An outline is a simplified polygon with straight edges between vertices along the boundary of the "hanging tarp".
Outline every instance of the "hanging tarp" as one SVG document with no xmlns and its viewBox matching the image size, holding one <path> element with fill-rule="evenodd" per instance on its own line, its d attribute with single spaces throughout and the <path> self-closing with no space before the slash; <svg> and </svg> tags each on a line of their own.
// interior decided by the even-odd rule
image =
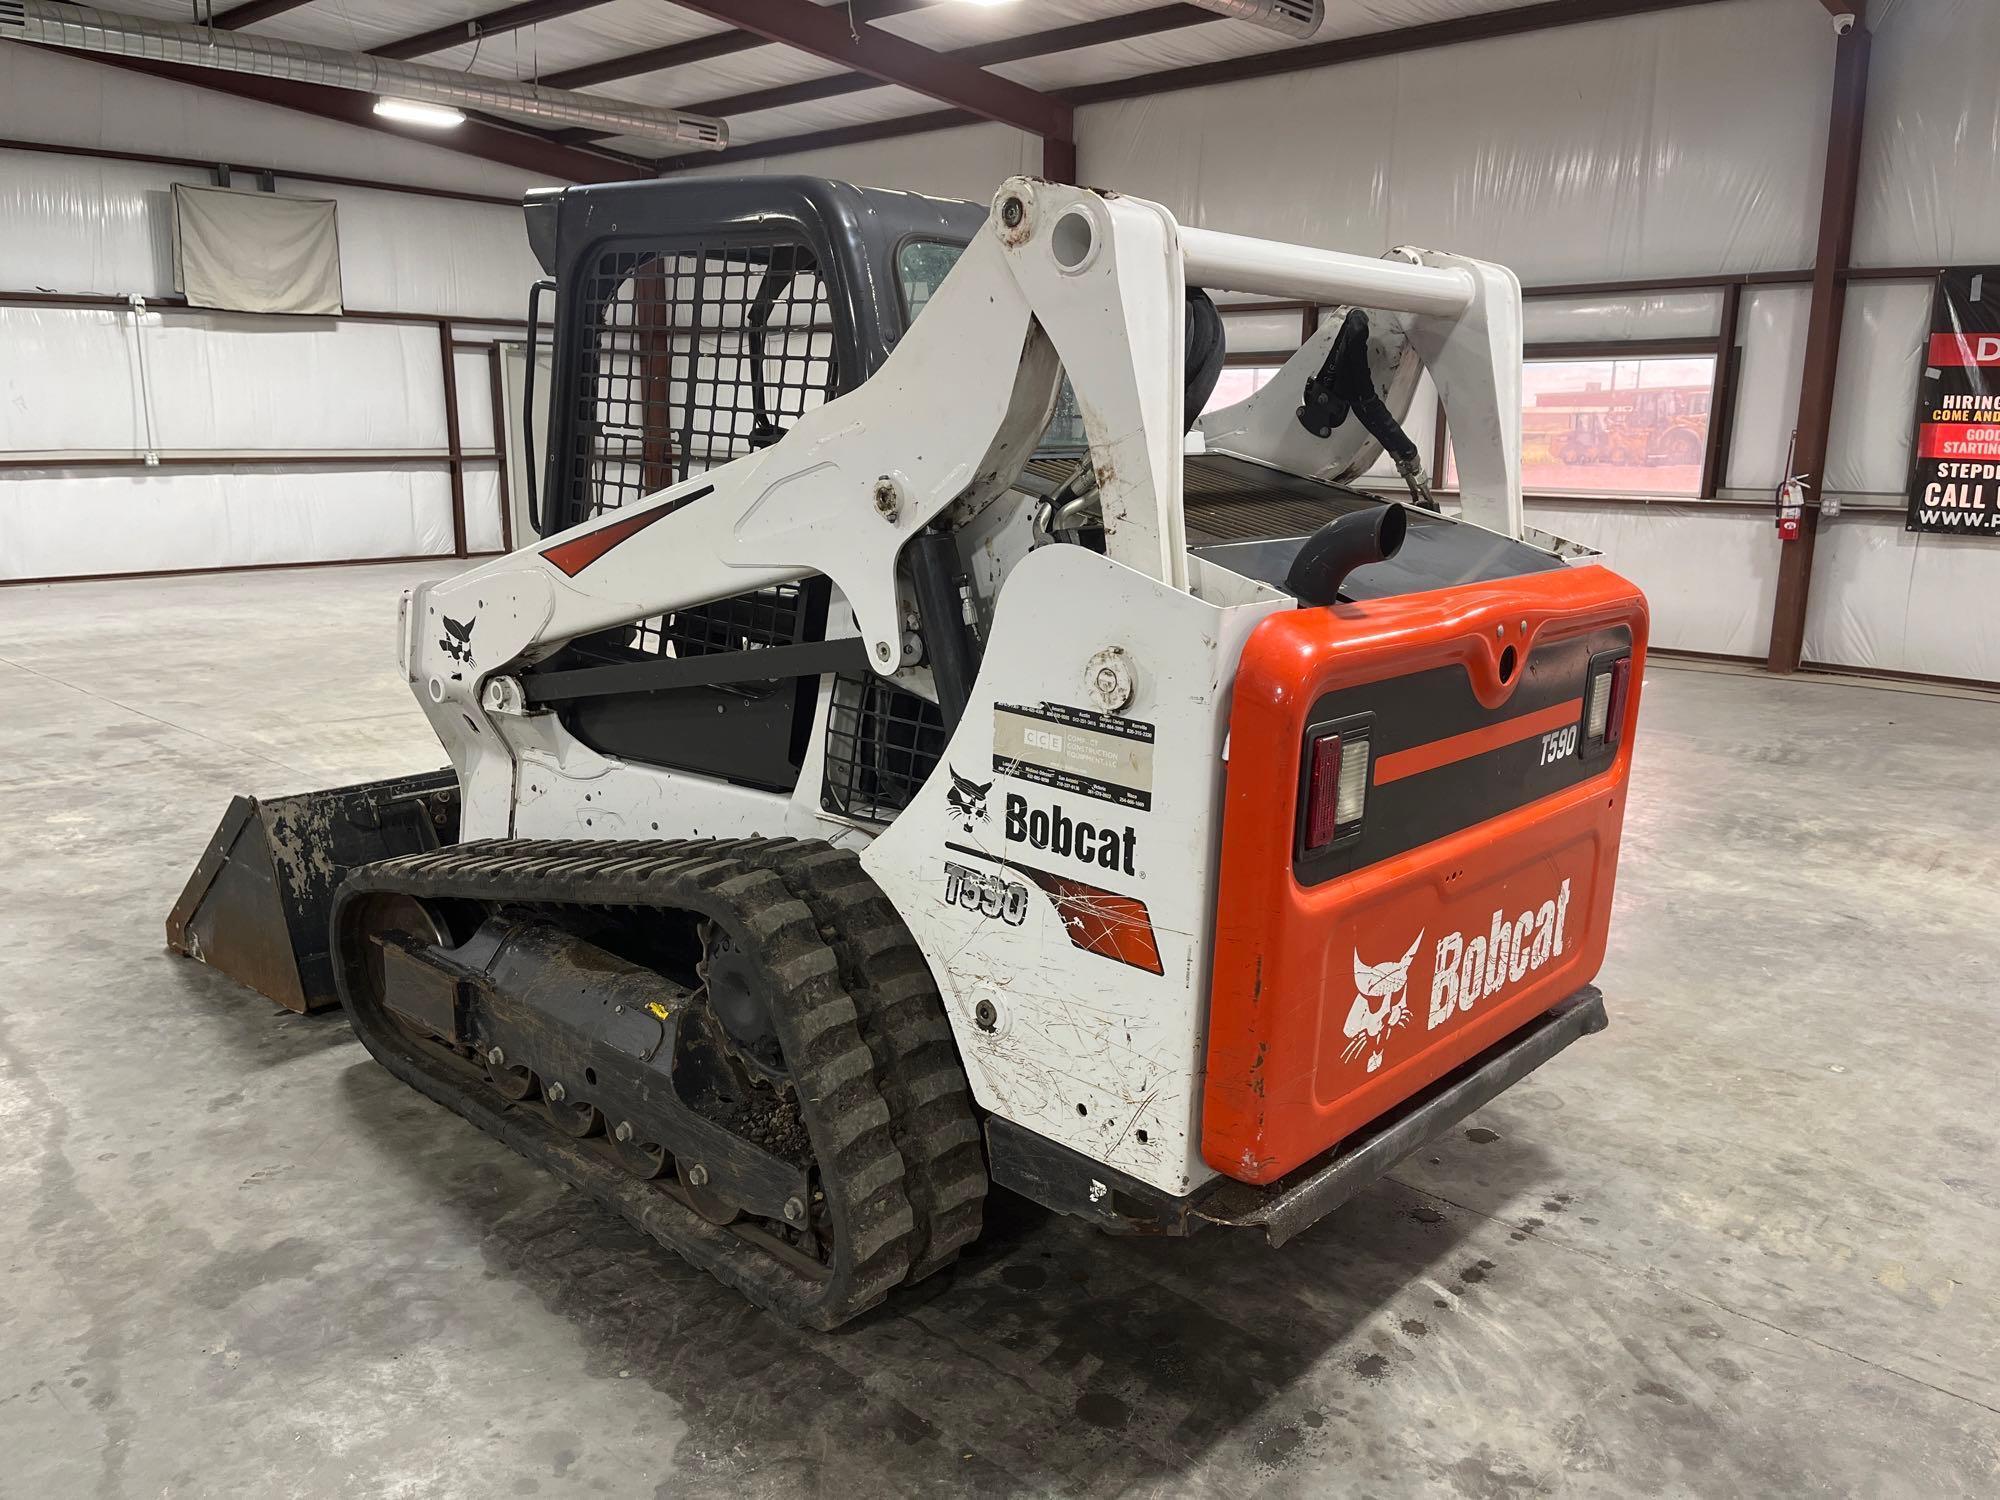
<svg viewBox="0 0 2000 1500">
<path fill-rule="evenodd" d="M 1906 531 L 2000 537 L 2000 267 L 1951 269 L 1942 273 L 1933 294 L 1931 326 L 1924 368 L 1919 382 L 1915 437 L 1907 499 Z"/>
<path fill-rule="evenodd" d="M 343 312 L 335 202 L 328 200 L 285 197 L 276 194 L 174 184 L 175 287 L 192 306 L 244 312 L 336 315 Z"/>
</svg>

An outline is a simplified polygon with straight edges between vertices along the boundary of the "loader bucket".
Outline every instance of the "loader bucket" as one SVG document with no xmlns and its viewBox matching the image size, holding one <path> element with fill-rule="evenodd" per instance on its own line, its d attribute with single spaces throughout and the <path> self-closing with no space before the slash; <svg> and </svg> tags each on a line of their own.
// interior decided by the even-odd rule
<svg viewBox="0 0 2000 1500">
<path fill-rule="evenodd" d="M 165 923 L 168 950 L 208 964 L 288 1009 L 305 1014 L 338 1004 L 329 954 L 329 923 L 333 894 L 352 868 L 395 856 L 426 851 L 458 841 L 459 792 L 455 773 L 446 770 L 270 799 L 235 796 Z"/>
</svg>

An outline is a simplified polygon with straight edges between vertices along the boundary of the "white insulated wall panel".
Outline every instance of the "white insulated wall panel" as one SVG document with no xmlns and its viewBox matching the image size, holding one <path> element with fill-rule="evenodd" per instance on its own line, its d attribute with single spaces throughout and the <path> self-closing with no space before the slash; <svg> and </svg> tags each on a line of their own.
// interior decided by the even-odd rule
<svg viewBox="0 0 2000 1500">
<path fill-rule="evenodd" d="M 1695 504 L 1536 504 L 1527 504 L 1528 524 L 1598 549 L 1604 564 L 1641 587 L 1648 598 L 1653 646 L 1728 655 L 1764 657 L 1768 648 L 1780 549 L 1772 521 L 1760 513 Z"/>
<path fill-rule="evenodd" d="M 1722 293 L 1718 290 L 1669 292 L 1640 296 L 1607 296 L 1568 298 L 1527 297 L 1523 305 L 1523 332 L 1525 344 L 1679 338 L 1716 338 L 1720 325 Z"/>
<path fill-rule="evenodd" d="M 1908 476 L 1917 385 L 1927 346 L 1932 283 L 1857 283 L 1848 286 L 1829 435 L 1826 484 L 1833 493 L 1902 496 Z"/>
<path fill-rule="evenodd" d="M 43 289 L 61 292 L 160 295 L 172 292 L 171 185 L 177 181 L 204 183 L 205 177 L 137 163 L 0 150 L 0 222 L 8 226 L 0 238 L 0 289 L 19 291 Z"/>
<path fill-rule="evenodd" d="M 1790 435 L 1797 419 L 1810 300 L 1809 290 L 1803 286 L 1748 288 L 1739 306 L 1738 335 L 1743 353 L 1736 390 L 1734 422 L 1724 487 L 1774 491 L 1783 478 Z"/>
<path fill-rule="evenodd" d="M 212 473 L 163 470 L 104 473 L 78 470 L 9 475 L 0 480 L 0 580 L 451 553 L 453 537 L 449 483 L 444 468 L 406 466 L 387 471 L 226 470 Z"/>
<path fill-rule="evenodd" d="M 479 462 L 465 465 L 463 488 L 467 549 L 474 554 L 503 551 L 503 539 L 497 463 Z"/>
<path fill-rule="evenodd" d="M 132 452 L 145 447 L 144 393 L 150 393 L 154 445 L 163 450 L 442 450 L 446 441 L 437 333 L 430 326 L 315 318 L 285 319 L 221 313 L 148 313 L 138 322 L 124 311 L 0 306 L 0 452 Z M 141 384 L 141 357 L 149 378 Z"/>
<path fill-rule="evenodd" d="M 1797 268 L 1811 259 L 1834 38 L 1823 11 L 1788 0 L 1734 1 L 1088 107 L 1079 111 L 1081 178 L 1160 201 L 1181 218 L 1207 227 L 1368 253 L 1407 242 L 1508 263 L 1528 284 Z"/>
<path fill-rule="evenodd" d="M 338 202 L 345 298 L 350 308 L 458 316 L 524 318 L 529 289 L 541 273 L 527 242 L 524 216 L 520 207 L 474 203 L 377 190 L 339 187 L 325 190 Z"/>
<path fill-rule="evenodd" d="M 1992 264 L 2000 261 L 2000 95 L 1996 95 L 1996 75 L 2000 75 L 2000 5 L 1990 0 L 1880 0 L 1871 9 L 1872 42 L 1853 260 L 1863 266 Z"/>
<path fill-rule="evenodd" d="M 205 174 L 162 166 L 0 150 L 0 220 L 9 230 L 0 240 L 0 288 L 157 297 L 173 294 L 170 230 L 172 184 L 207 182 Z M 369 189 L 293 183 L 298 192 L 335 201 L 346 306 L 361 310 L 515 319 L 523 316 L 528 289 L 540 273 L 529 248 L 519 208 Z"/>
<path fill-rule="evenodd" d="M 483 350 L 475 352 L 460 350 L 454 352 L 454 366 L 461 448 L 468 451 L 491 449 L 495 446 L 495 432 L 490 358 Z"/>
<path fill-rule="evenodd" d="M 1804 644 L 1805 659 L 1817 663 L 2000 682 L 2000 609 L 1995 603 L 2000 564 L 1991 541 L 1905 532 L 1901 514 L 1847 514 L 1821 522 Z"/>
<path fill-rule="evenodd" d="M 1225 349 L 1228 354 L 1272 354 L 1278 364 L 1298 349 L 1303 340 L 1304 326 L 1303 313 L 1298 311 L 1268 312 L 1234 312 L 1222 304 Z"/>
</svg>

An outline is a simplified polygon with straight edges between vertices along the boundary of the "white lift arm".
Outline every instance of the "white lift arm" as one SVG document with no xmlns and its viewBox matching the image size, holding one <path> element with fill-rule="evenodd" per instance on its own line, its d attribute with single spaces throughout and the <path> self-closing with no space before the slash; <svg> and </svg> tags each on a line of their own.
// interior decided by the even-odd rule
<svg viewBox="0 0 2000 1500">
<path fill-rule="evenodd" d="M 434 719 L 478 718 L 482 680 L 581 635 L 816 573 L 827 575 L 852 607 L 874 669 L 889 675 L 902 659 L 896 561 L 909 538 L 956 500 L 979 504 L 1010 489 L 1046 427 L 1062 374 L 1067 371 L 1086 426 L 1111 558 L 1181 590 L 1188 584 L 1182 504 L 1184 292 L 1188 280 L 1211 289 L 1371 307 L 1400 317 L 1451 414 L 1467 519 L 1519 536 L 1519 283 L 1504 267 L 1417 251 L 1421 263 L 1367 258 L 1179 226 L 1157 203 L 1018 177 L 1001 185 L 989 221 L 882 367 L 857 390 L 804 414 L 781 442 L 417 594 L 405 625 L 404 665 Z M 564 544 L 618 529 L 620 538 L 581 568 L 558 566 Z M 441 617 L 480 621 L 465 658 L 438 649 Z"/>
</svg>

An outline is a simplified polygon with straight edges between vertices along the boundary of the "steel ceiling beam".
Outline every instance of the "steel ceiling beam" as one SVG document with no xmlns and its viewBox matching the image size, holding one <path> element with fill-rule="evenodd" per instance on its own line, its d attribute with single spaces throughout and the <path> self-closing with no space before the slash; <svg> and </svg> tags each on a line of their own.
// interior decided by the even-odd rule
<svg viewBox="0 0 2000 1500">
<path fill-rule="evenodd" d="M 1459 43 L 1533 33 L 1582 23 L 1716 4 L 1722 0 L 1545 0 L 1536 4 L 1331 42 L 1287 47 L 1247 57 L 1140 75 L 1133 78 L 1063 90 L 1054 96 L 1073 106 L 1185 89 L 1212 83 L 1271 76 L 1420 51 Z M 733 147 L 720 155 L 727 159 L 743 160 L 852 143 L 846 132 L 857 127 L 844 127 Z M 919 134 L 967 122 L 950 112 L 934 112 L 874 123 L 866 140 L 881 140 L 900 134 Z M 662 170 L 678 170 L 697 161 L 664 160 Z M 1203 11 L 1202 16 L 1217 22 L 1226 19 Z M 717 153 L 699 157 L 702 162 L 715 161 Z"/>
<path fill-rule="evenodd" d="M 581 89 L 667 69 L 695 65 L 766 45 L 764 38 L 727 29 L 714 34 L 543 75 L 540 81 L 551 87 Z"/>
<path fill-rule="evenodd" d="M 548 86 L 579 89 L 685 66 L 691 66 L 771 44 L 768 38 L 747 31 L 729 30 L 547 74 L 540 81 Z M 843 17 L 850 13 L 858 25 L 921 9 L 939 0 L 851 0 L 851 5 L 838 6 Z"/>
<path fill-rule="evenodd" d="M 460 22 L 442 26 L 369 49 L 369 55 L 404 61 L 562 17 L 602 5 L 607 0 L 525 0 Z"/>
<path fill-rule="evenodd" d="M 979 123 L 980 117 L 967 111 L 952 109 L 817 131 L 727 148 L 718 152 L 688 152 L 663 159 L 659 164 L 662 175 L 696 168 L 804 151 L 883 140 Z"/>
<path fill-rule="evenodd" d="M 1076 105 L 1154 95 L 1220 83 L 1256 79 L 1469 42 L 1503 38 L 1585 23 L 1715 4 L 1720 0 L 1543 0 L 1535 4 L 1462 16 L 1439 22 L 1284 48 L 1248 56 L 1172 69 L 1062 91 L 1061 97 Z"/>
<path fill-rule="evenodd" d="M 1066 102 L 966 64 L 880 29 L 851 24 L 844 5 L 801 4 L 796 0 L 673 0 L 680 7 L 836 63 L 885 83 L 907 88 L 955 108 L 1044 137 L 1072 139 L 1072 111 Z"/>
<path fill-rule="evenodd" d="M 286 80 L 87 53 L 75 53 L 78 60 L 133 71 L 385 133 L 413 142 L 488 160 L 561 181 L 590 182 L 622 181 L 652 175 L 653 163 L 602 151 L 570 146 L 530 130 L 514 128 L 471 117 L 447 133 L 403 127 L 374 114 L 371 95 Z M 715 153 L 694 153 L 707 159 Z"/>
<path fill-rule="evenodd" d="M 312 0 L 249 0 L 249 3 L 241 4 L 214 15 L 213 25 L 221 29 L 240 29 L 303 7 Z"/>
<path fill-rule="evenodd" d="M 942 54 L 956 62 L 980 68 L 1037 58 L 1223 20 L 1216 13 L 1188 4 L 1173 4 L 958 49 Z M 863 74 L 845 73 L 713 99 L 700 106 L 687 106 L 688 112 L 730 116 L 824 100 L 882 86 L 878 79 Z"/>
</svg>

